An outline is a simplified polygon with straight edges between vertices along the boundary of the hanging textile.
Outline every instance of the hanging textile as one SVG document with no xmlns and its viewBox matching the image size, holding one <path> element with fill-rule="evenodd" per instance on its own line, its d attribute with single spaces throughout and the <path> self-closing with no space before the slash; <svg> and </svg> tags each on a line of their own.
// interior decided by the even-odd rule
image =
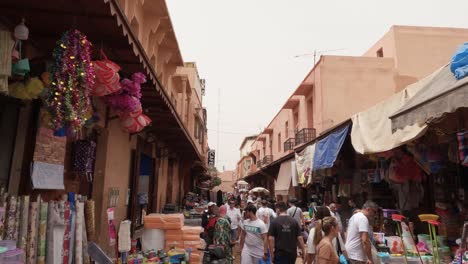
<svg viewBox="0 0 468 264">
<path fill-rule="evenodd" d="M 20 221 L 21 213 L 22 199 L 21 201 L 20 197 L 17 197 L 16 213 L 15 216 L 15 225 L 14 238 L 13 240 L 17 242 L 19 241 L 18 236 L 19 238 L 20 225 Z"/>
<path fill-rule="evenodd" d="M 69 255 L 68 262 L 69 264 L 73 264 L 74 260 L 75 252 L 75 243 L 76 215 L 76 202 L 75 193 L 71 192 L 69 193 L 68 194 L 68 200 L 70 204 L 70 226 L 69 231 L 70 229 L 69 236 Z"/>
<path fill-rule="evenodd" d="M 12 51 L 16 41 L 13 40 L 11 32 L 7 31 L 0 30 L 0 92 L 8 93 L 8 77 L 11 76 L 12 66 Z"/>
<path fill-rule="evenodd" d="M 306 181 L 310 183 L 311 177 L 313 164 L 313 160 L 315 151 L 315 144 L 313 144 L 308 146 L 303 150 L 301 152 L 295 153 L 295 162 L 297 171 L 298 179 L 298 183 L 303 185 Z"/>
<path fill-rule="evenodd" d="M 44 202 L 41 202 L 40 208 L 39 233 L 38 245 L 37 256 L 37 264 L 45 264 L 46 250 L 46 237 L 47 223 L 48 207 L 48 203 Z"/>
<path fill-rule="evenodd" d="M 72 170 L 77 174 L 82 177 L 86 177 L 86 179 L 91 183 L 92 179 L 94 168 L 96 148 L 96 144 L 93 140 L 84 139 L 82 140 L 78 140 L 73 143 L 72 152 Z"/>
<path fill-rule="evenodd" d="M 119 228 L 118 237 L 118 249 L 120 253 L 129 252 L 131 248 L 131 234 L 130 230 L 131 226 L 131 222 L 129 220 L 125 220 L 123 221 L 122 221 Z"/>
<path fill-rule="evenodd" d="M 313 167 L 314 171 L 322 169 L 329 168 L 333 167 L 333 165 L 340 151 L 346 137 L 348 135 L 349 125 L 344 126 L 344 127 L 337 129 L 324 138 L 320 139 L 316 144 L 314 156 Z"/>
<path fill-rule="evenodd" d="M 95 241 L 95 202 L 92 200 L 88 200 L 85 204 L 85 215 L 86 229 L 86 233 L 88 241 Z"/>
<path fill-rule="evenodd" d="M 83 239 L 84 209 L 84 203 L 82 202 L 77 202 L 76 205 L 76 215 L 75 236 L 75 259 L 74 264 L 82 264 L 83 262 Z"/>
<path fill-rule="evenodd" d="M 5 239 L 8 240 L 13 240 L 15 241 L 16 224 L 17 204 L 17 198 L 13 196 L 12 195 L 9 199 L 7 210 L 6 227 Z"/>
<path fill-rule="evenodd" d="M 28 230 L 29 210 L 30 203 L 29 196 L 23 196 L 20 208 L 21 214 L 20 212 L 19 229 L 19 235 L 18 240 L 17 247 L 24 250 L 26 249 L 27 241 Z"/>
<path fill-rule="evenodd" d="M 62 264 L 63 237 L 64 239 L 65 230 L 64 215 L 65 205 L 64 201 L 56 202 L 51 201 L 48 205 L 47 228 L 47 245 L 46 264 Z"/>
<path fill-rule="evenodd" d="M 468 166 L 468 132 L 461 132 L 457 133 L 458 146 L 459 156 L 460 163 L 464 166 Z"/>
<path fill-rule="evenodd" d="M 70 232 L 71 234 L 70 227 L 71 229 L 70 218 L 71 213 L 70 210 L 70 204 L 67 200 L 67 202 L 65 202 L 64 219 L 65 229 L 63 241 L 63 252 L 62 257 L 63 255 L 62 262 L 65 264 L 69 263 L 70 249 Z"/>
<path fill-rule="evenodd" d="M 39 202 L 35 201 L 30 203 L 29 221 L 28 228 L 28 236 L 26 254 L 27 259 L 26 260 L 26 264 L 36 264 L 36 260 L 37 240 L 37 233 L 38 211 L 38 203 Z"/>
</svg>

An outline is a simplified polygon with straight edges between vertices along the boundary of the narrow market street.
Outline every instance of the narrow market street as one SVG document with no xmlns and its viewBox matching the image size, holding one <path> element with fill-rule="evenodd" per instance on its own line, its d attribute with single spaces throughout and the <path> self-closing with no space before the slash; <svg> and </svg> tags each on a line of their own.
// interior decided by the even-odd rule
<svg viewBox="0 0 468 264">
<path fill-rule="evenodd" d="M 294 264 L 468 264 L 468 72 L 468 1 L 375 1 L 371 0 L 351 1 L 190 0 L 1 0 L 0 5 L 0 264 Z"/>
</svg>

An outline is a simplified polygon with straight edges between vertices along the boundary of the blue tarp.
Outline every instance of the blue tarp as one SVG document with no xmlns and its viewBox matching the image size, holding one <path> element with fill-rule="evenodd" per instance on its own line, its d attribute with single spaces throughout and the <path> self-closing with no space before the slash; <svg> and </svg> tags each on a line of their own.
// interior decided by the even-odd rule
<svg viewBox="0 0 468 264">
<path fill-rule="evenodd" d="M 349 129 L 349 125 L 348 125 L 335 131 L 330 134 L 316 143 L 316 145 L 314 157 L 313 170 L 325 169 L 333 167 L 333 165 L 348 133 Z"/>
<path fill-rule="evenodd" d="M 142 153 L 140 159 L 140 175 L 138 176 L 148 176 L 152 174 L 151 172 L 152 170 L 152 161 L 151 157 Z"/>
</svg>

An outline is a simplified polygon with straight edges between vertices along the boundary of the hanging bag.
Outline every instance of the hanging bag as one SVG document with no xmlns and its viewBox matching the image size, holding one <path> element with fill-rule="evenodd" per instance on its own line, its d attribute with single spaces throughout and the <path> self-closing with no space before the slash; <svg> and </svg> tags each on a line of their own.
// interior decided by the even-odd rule
<svg viewBox="0 0 468 264">
<path fill-rule="evenodd" d="M 120 90 L 122 87 L 120 83 L 120 77 L 118 73 L 120 69 L 120 66 L 113 62 L 109 60 L 102 50 L 100 52 L 103 59 L 101 60 L 93 61 L 95 74 L 96 78 L 95 79 L 95 83 L 91 89 L 90 94 L 94 96 L 103 96 L 114 93 Z"/>
</svg>

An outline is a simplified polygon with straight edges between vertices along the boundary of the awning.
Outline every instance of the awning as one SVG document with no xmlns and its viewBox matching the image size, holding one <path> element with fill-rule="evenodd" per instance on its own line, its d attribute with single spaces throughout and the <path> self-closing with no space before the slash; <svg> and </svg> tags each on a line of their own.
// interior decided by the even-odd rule
<svg viewBox="0 0 468 264">
<path fill-rule="evenodd" d="M 349 125 L 347 125 L 334 131 L 330 134 L 324 138 L 320 139 L 316 144 L 314 156 L 313 166 L 313 170 L 317 170 L 322 169 L 329 168 L 333 167 L 333 165 L 341 148 L 348 133 Z"/>
<path fill-rule="evenodd" d="M 415 124 L 422 125 L 429 121 L 439 118 L 446 113 L 451 113 L 462 107 L 468 107 L 468 78 L 457 80 L 456 79 L 450 70 L 450 65 L 447 65 L 434 76 L 430 82 L 425 85 L 421 91 L 417 94 L 396 112 L 390 116 L 392 123 L 392 130 L 395 131 Z"/>
<path fill-rule="evenodd" d="M 397 131 L 392 134 L 392 125 L 389 116 L 406 104 L 420 91 L 428 84 L 432 81 L 435 76 L 443 69 L 441 68 L 432 74 L 417 82 L 408 86 L 403 90 L 395 94 L 365 111 L 355 114 L 352 118 L 352 123 L 351 140 L 353 146 L 357 153 L 366 154 L 377 153 L 387 151 L 402 145 L 410 141 L 423 134 L 426 128 L 425 124 L 416 124 Z"/>
<path fill-rule="evenodd" d="M 288 195 L 288 194 L 292 179 L 291 175 L 292 173 L 292 163 L 295 159 L 291 159 L 286 161 L 285 161 L 281 164 L 277 179 L 275 183 L 275 195 Z"/>
<path fill-rule="evenodd" d="M 315 143 L 313 144 L 308 146 L 303 150 L 300 152 L 296 152 L 295 155 L 296 172 L 297 176 L 297 180 L 299 184 L 304 184 L 306 179 L 311 179 L 311 175 L 315 150 Z"/>
</svg>

